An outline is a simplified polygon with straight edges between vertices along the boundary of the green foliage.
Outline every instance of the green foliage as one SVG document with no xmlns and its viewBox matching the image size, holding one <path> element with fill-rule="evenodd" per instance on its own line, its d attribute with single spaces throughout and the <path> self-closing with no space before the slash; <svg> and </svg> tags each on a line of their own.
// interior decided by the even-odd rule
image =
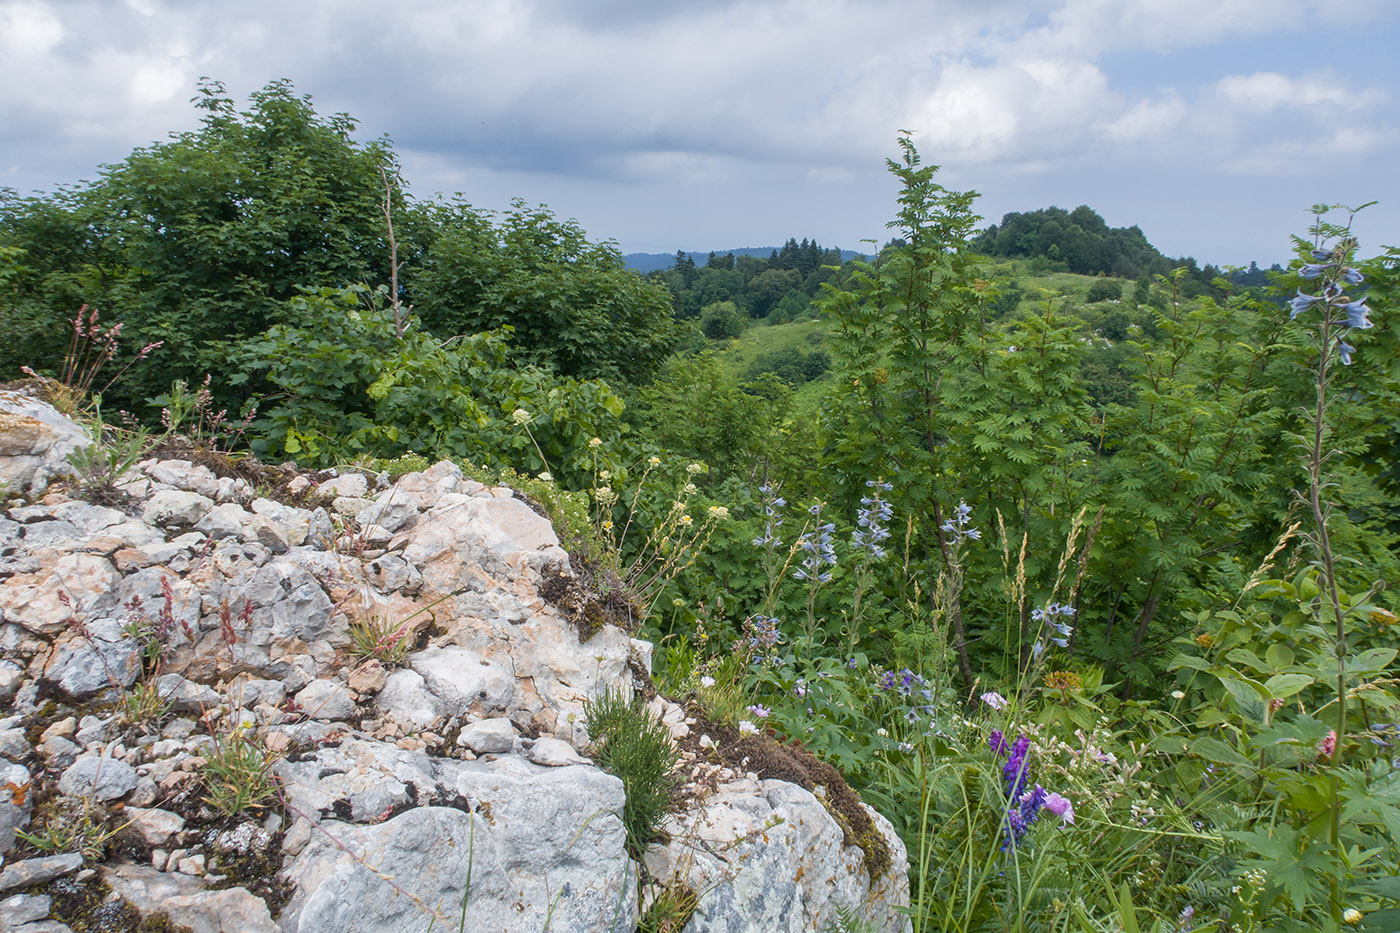
<svg viewBox="0 0 1400 933">
<path fill-rule="evenodd" d="M 666 364 L 656 381 L 641 392 L 637 416 L 645 435 L 680 459 L 705 460 L 717 475 L 726 476 L 746 472 L 771 444 L 788 411 L 790 393 L 784 385 L 767 382 L 743 384 L 733 379 L 713 353 L 705 351 L 695 356 L 674 358 Z"/>
<path fill-rule="evenodd" d="M 733 301 L 718 301 L 705 306 L 700 313 L 700 327 L 703 334 L 712 340 L 722 340 L 736 338 L 743 332 L 746 322 L 744 316 Z"/>
<path fill-rule="evenodd" d="M 1095 281 L 1090 287 L 1086 296 L 1085 301 L 1091 304 L 1106 301 L 1119 301 L 1122 297 L 1122 283 L 1116 280 L 1102 279 Z"/>
<path fill-rule="evenodd" d="M 424 210 L 428 242 L 419 261 L 406 267 L 405 281 L 424 326 L 441 338 L 513 327 L 510 358 L 513 365 L 536 365 L 567 377 L 640 383 L 649 380 L 677 339 L 666 292 L 627 269 L 614 243 L 591 243 L 575 221 L 559 221 L 543 207 L 528 208 L 518 200 L 497 225 L 465 203 L 436 204 Z"/>
<path fill-rule="evenodd" d="M 1057 207 L 1035 211 L 1006 213 L 999 225 L 995 224 L 981 231 L 973 242 L 974 249 L 993 257 L 1036 257 L 1063 264 L 1068 271 L 1086 275 L 1101 274 L 1133 279 L 1142 275 L 1163 274 L 1178 266 L 1189 268 L 1196 293 L 1203 290 L 1220 272 L 1209 266 L 1200 270 L 1193 259 L 1174 260 L 1164 256 L 1151 245 L 1138 227 L 1109 228 L 1101 216 L 1087 206 L 1082 205 L 1069 212 Z"/>
<path fill-rule="evenodd" d="M 234 381 L 258 380 L 277 391 L 259 410 L 254 450 L 268 459 L 291 458 L 320 467 L 362 456 L 395 457 L 411 451 L 496 467 L 514 466 L 529 474 L 549 471 L 558 482 L 578 488 L 592 472 L 591 439 L 598 436 L 614 442 L 621 434 L 622 401 L 604 384 L 556 377 L 539 370 L 513 370 L 508 363 L 508 332 L 482 333 L 441 343 L 414 327 L 401 339 L 396 338 L 391 313 L 379 305 L 363 306 L 361 289 L 324 289 L 307 292 L 289 301 L 282 323 L 240 348 Z M 539 413 L 530 426 L 537 444 L 517 430 L 511 415 L 518 409 Z"/>
<path fill-rule="evenodd" d="M 817 379 L 826 373 L 830 365 L 830 358 L 826 351 L 817 348 L 806 353 L 794 346 L 760 353 L 747 367 L 747 378 L 752 381 L 766 374 L 772 374 L 788 386 L 796 386 Z"/>
<path fill-rule="evenodd" d="M 99 407 L 90 426 L 94 443 L 86 447 L 74 449 L 66 458 L 76 473 L 76 491 L 79 496 L 101 504 L 119 501 L 121 497 L 120 481 L 146 454 L 152 445 L 151 438 L 141 430 L 124 431 L 108 427 L 102 422 Z"/>
<path fill-rule="evenodd" d="M 44 855 L 79 853 L 85 862 L 98 863 L 105 857 L 114 839 L 124 826 L 115 824 L 108 813 L 89 799 L 60 798 L 48 805 L 37 821 L 38 825 L 30 831 L 20 830 L 15 831 L 15 838 Z"/>
<path fill-rule="evenodd" d="M 224 345 L 258 333 L 277 321 L 279 308 L 304 284 L 344 285 L 372 279 L 388 266 L 383 237 L 381 166 L 393 170 L 393 155 L 384 140 L 360 146 L 351 139 L 355 121 L 343 114 L 323 119 L 282 80 L 253 93 L 249 110 L 238 113 L 217 82 L 205 81 L 200 90 L 201 128 L 136 151 L 122 162 L 105 168 L 97 181 L 52 197 L 9 202 L 5 224 L 15 244 L 26 250 L 28 273 L 19 278 L 20 293 L 49 308 L 77 307 L 59 299 L 73 295 L 126 322 L 125 338 L 141 345 L 163 339 L 166 349 L 120 387 L 109 399 L 131 410 L 179 377 L 196 383 L 222 359 Z"/>
<path fill-rule="evenodd" d="M 599 765 L 622 780 L 626 799 L 621 817 L 626 833 L 628 851 L 639 861 L 648 845 L 655 838 L 671 804 L 672 791 L 676 784 L 674 769 L 680 759 L 666 727 L 647 712 L 639 698 L 629 702 L 619 693 L 609 689 L 597 700 L 589 702 L 585 708 L 588 729 L 596 751 L 595 757 Z"/>
<path fill-rule="evenodd" d="M 271 770 L 275 757 L 258 739 L 241 728 L 221 736 L 216 734 L 204 755 L 203 777 L 207 793 L 205 801 L 221 813 L 231 816 L 263 808 L 277 793 L 275 778 Z"/>
<path fill-rule="evenodd" d="M 639 920 L 635 933 L 681 933 L 690 919 L 698 903 L 698 895 L 677 878 L 661 888 Z"/>
<path fill-rule="evenodd" d="M 395 666 L 401 663 L 413 646 L 412 636 L 413 629 L 406 620 L 398 622 L 380 615 L 352 620 L 347 629 L 351 642 L 350 651 L 353 656 L 362 660 L 378 660 L 386 666 Z"/>
</svg>

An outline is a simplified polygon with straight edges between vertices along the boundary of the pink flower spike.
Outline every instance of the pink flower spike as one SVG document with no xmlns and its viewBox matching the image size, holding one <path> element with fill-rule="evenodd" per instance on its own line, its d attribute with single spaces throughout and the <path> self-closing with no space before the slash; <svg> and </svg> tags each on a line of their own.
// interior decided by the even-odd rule
<svg viewBox="0 0 1400 933">
<path fill-rule="evenodd" d="M 979 699 L 994 710 L 999 711 L 1005 708 L 1008 704 L 1008 700 L 996 692 L 987 692 L 980 695 Z"/>
<path fill-rule="evenodd" d="M 1074 825 L 1074 813 L 1072 802 L 1057 793 L 1052 793 L 1044 800 L 1044 808 L 1061 817 L 1063 824 Z"/>
</svg>

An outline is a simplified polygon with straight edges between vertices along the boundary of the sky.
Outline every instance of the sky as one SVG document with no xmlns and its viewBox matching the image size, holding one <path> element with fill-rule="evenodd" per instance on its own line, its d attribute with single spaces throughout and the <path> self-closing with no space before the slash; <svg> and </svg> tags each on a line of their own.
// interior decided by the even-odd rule
<svg viewBox="0 0 1400 933">
<path fill-rule="evenodd" d="M 0 0 L 0 184 L 26 194 L 97 177 L 99 167 L 199 123 L 190 101 L 202 76 L 214 77 L 243 107 L 250 92 L 284 77 L 324 115 L 345 111 L 358 120 L 357 139 L 391 138 L 414 197 L 459 193 L 476 207 L 500 210 L 517 197 L 578 220 L 593 239 L 613 239 L 625 253 L 778 245 L 791 237 L 854 250 L 887 239 L 898 187 L 884 167 L 905 128 L 947 188 L 981 192 L 975 208 L 990 224 L 1009 212 L 1088 204 L 1114 226 L 1138 225 L 1163 253 L 1223 265 L 1288 260 L 1290 233 L 1305 233 L 1311 204 L 1380 202 L 1355 218 L 1364 256 L 1400 240 L 1400 3 L 1395 0 L 829 0 L 662 3 L 651 0 L 428 0 L 409 3 L 315 0 L 208 2 L 201 0 Z"/>
</svg>

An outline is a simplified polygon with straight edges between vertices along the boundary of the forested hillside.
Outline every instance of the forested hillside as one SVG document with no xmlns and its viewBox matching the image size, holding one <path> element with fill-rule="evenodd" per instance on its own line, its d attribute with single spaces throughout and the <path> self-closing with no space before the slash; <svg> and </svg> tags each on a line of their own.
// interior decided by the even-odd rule
<svg viewBox="0 0 1400 933">
<path fill-rule="evenodd" d="M 1319 205 L 1312 230 L 1278 232 L 1287 267 L 1226 273 L 1162 257 L 1136 227 L 1112 229 L 1089 207 L 1013 214 L 984 227 L 973 195 L 944 189 L 906 136 L 888 167 L 901 185 L 886 245 L 866 260 L 803 239 L 764 256 L 679 254 L 668 268 L 639 277 L 611 244 L 522 201 L 498 217 L 459 201 L 409 198 L 390 141 L 357 142 L 349 116 L 322 117 L 286 83 L 270 84 L 241 112 L 216 83 L 203 88 L 201 128 L 138 151 L 82 186 L 0 202 L 0 375 L 19 379 L 24 366 L 68 389 L 71 404 L 113 424 L 104 444 L 185 432 L 191 441 L 319 467 L 353 460 L 380 468 L 448 456 L 478 476 L 520 484 L 548 508 L 583 572 L 633 603 L 657 648 L 657 685 L 741 730 L 769 730 L 833 762 L 897 827 L 911 850 L 916 930 L 1400 929 L 1400 784 L 1394 580 L 1400 577 L 1400 352 L 1395 321 L 1400 251 L 1354 241 L 1348 209 Z"/>
</svg>

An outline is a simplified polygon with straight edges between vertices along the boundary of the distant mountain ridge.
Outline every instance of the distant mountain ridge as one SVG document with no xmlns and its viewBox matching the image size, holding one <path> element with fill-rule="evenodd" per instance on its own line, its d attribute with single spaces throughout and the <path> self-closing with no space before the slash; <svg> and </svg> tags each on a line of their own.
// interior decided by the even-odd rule
<svg viewBox="0 0 1400 933">
<path fill-rule="evenodd" d="M 622 256 L 626 265 L 643 275 L 653 271 L 671 268 L 675 264 L 677 253 L 656 253 L 634 252 Z M 684 251 L 697 266 L 704 266 L 711 252 L 718 256 L 731 253 L 736 257 L 747 255 L 765 259 L 774 253 L 783 250 L 781 244 L 772 246 L 731 248 L 697 251 Z M 853 250 L 841 250 L 843 262 L 868 254 Z"/>
</svg>

